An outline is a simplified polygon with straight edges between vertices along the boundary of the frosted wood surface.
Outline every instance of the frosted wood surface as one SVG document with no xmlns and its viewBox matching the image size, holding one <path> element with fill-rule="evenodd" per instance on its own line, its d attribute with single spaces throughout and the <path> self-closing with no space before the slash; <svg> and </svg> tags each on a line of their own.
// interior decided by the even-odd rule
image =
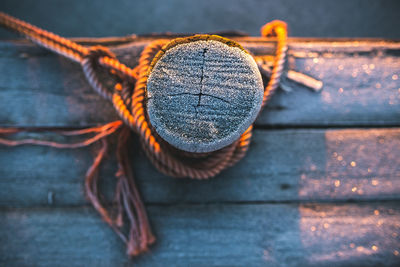
<svg viewBox="0 0 400 267">
<path fill-rule="evenodd" d="M 391 126 L 400 124 L 400 110 L 399 99 L 400 78 L 399 42 L 377 41 L 354 41 L 293 39 L 289 43 L 289 60 L 293 69 L 324 81 L 324 87 L 321 93 L 315 93 L 295 83 L 291 84 L 292 92 L 286 93 L 278 90 L 255 123 L 260 126 L 308 126 L 387 125 Z M 0 84 L 0 124 L 11 126 L 82 126 L 108 122 L 117 118 L 112 106 L 95 93 L 87 83 L 82 73 L 80 66 L 28 43 L 1 41 L 0 46 Z M 145 39 L 113 48 L 121 60 L 130 66 L 135 66 L 140 52 L 151 40 Z M 239 42 L 256 55 L 267 55 L 273 53 L 273 43 L 259 40 L 240 39 Z M 86 44 L 93 44 L 96 40 L 88 40 Z"/>
<path fill-rule="evenodd" d="M 73 150 L 59 150 L 41 147 L 0 148 L 0 266 L 137 266 L 224 266 L 399 266 L 399 208 L 399 128 L 372 128 L 378 126 L 399 126 L 399 46 L 398 42 L 376 41 L 303 40 L 291 39 L 289 60 L 292 68 L 323 80 L 325 86 L 320 95 L 293 83 L 292 93 L 278 92 L 257 121 L 253 141 L 248 155 L 237 165 L 214 179 L 206 181 L 178 180 L 163 176 L 154 169 L 134 141 L 131 156 L 136 176 L 158 238 L 157 243 L 149 253 L 131 262 L 126 258 L 123 245 L 87 203 L 83 191 L 83 177 L 96 147 Z M 117 118 L 111 106 L 94 93 L 86 83 L 79 66 L 27 43 L 0 41 L 0 126 L 41 126 L 82 127 L 109 121 Z M 152 38 L 112 48 L 130 67 L 136 65 L 139 52 Z M 107 199 L 111 199 L 116 163 L 112 153 L 102 171 L 101 190 Z M 267 55 L 273 52 L 273 42 L 241 40 L 254 55 Z M 355 125 L 373 129 L 328 129 Z M 295 129 L 269 130 L 270 126 Z M 40 134 L 29 137 L 44 137 Z"/>
<path fill-rule="evenodd" d="M 400 244 L 400 211 L 398 203 L 381 203 L 335 204 L 268 204 L 198 205 L 148 206 L 149 214 L 158 238 L 157 242 L 150 252 L 131 261 L 125 256 L 124 245 L 92 209 L 79 207 L 66 209 L 20 209 L 0 211 L 0 264 L 6 266 L 205 266 L 374 266 L 398 266 L 400 262 L 399 250 Z"/>
<path fill-rule="evenodd" d="M 169 49 L 157 62 L 149 76 L 147 86 L 147 108 L 151 124 L 162 138 L 177 148 L 191 152 L 208 152 L 217 150 L 234 142 L 254 121 L 260 110 L 263 96 L 263 82 L 257 66 L 253 58 L 241 49 L 237 47 L 231 47 L 219 41 L 209 40 L 181 44 Z"/>
<path fill-rule="evenodd" d="M 134 142 L 131 148 L 131 160 L 145 203 L 212 203 L 312 201 L 371 201 L 400 200 L 400 129 L 379 129 L 317 130 L 303 129 L 301 130 L 256 130 L 248 154 L 236 165 L 212 179 L 201 181 L 186 179 L 176 179 L 162 175 L 153 167 L 142 152 L 138 143 Z M 0 146 L 0 206 L 26 207 L 83 205 L 87 204 L 84 194 L 84 175 L 93 158 L 95 147 L 86 149 L 62 150 L 40 147 L 23 147 L 9 148 Z M 108 200 L 112 200 L 117 165 L 112 149 L 108 160 L 101 172 L 101 190 Z"/>
</svg>

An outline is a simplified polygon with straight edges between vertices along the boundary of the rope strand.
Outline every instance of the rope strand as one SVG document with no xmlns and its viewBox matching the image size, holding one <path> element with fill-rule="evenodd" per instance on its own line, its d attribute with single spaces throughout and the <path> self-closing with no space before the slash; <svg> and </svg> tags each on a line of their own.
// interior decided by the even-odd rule
<svg viewBox="0 0 400 267">
<path fill-rule="evenodd" d="M 178 150 L 170 145 L 159 136 L 151 125 L 145 109 L 146 89 L 148 74 L 151 63 L 156 54 L 168 44 L 169 40 L 160 39 L 151 43 L 142 51 L 138 66 L 132 69 L 120 62 L 110 50 L 102 46 L 86 47 L 0 12 L 0 24 L 23 35 L 37 44 L 81 64 L 85 77 L 96 92 L 106 99 L 110 100 L 122 120 L 114 122 L 98 127 L 75 131 L 68 131 L 60 133 L 67 135 L 77 135 L 91 133 L 95 133 L 94 137 L 89 138 L 84 141 L 72 144 L 62 144 L 53 142 L 29 139 L 21 140 L 9 140 L 0 138 L 0 144 L 11 146 L 30 144 L 35 145 L 45 145 L 60 148 L 73 148 L 85 146 L 101 141 L 102 145 L 92 165 L 87 172 L 85 183 L 86 194 L 89 200 L 102 217 L 126 244 L 128 255 L 137 255 L 146 250 L 155 240 L 150 227 L 145 209 L 134 181 L 134 176 L 128 158 L 127 145 L 130 135 L 129 128 L 136 132 L 139 136 L 143 150 L 154 166 L 161 172 L 167 175 L 180 178 L 187 177 L 195 179 L 206 179 L 215 176 L 228 167 L 232 166 L 244 156 L 249 148 L 253 126 L 249 127 L 238 140 L 220 150 L 208 153 L 191 153 Z M 118 141 L 117 156 L 119 167 L 116 175 L 118 180 L 115 193 L 115 199 L 117 206 L 117 214 L 113 217 L 100 201 L 97 187 L 99 176 L 99 167 L 107 152 L 108 144 L 106 137 L 121 129 Z M 262 107 L 263 108 L 277 87 L 283 70 L 287 49 L 287 28 L 286 23 L 279 21 L 273 21 L 263 26 L 261 30 L 262 37 L 275 36 L 277 40 L 276 53 L 270 78 L 264 92 Z M 100 77 L 100 73 L 107 73 L 115 82 L 113 89 L 106 87 Z M 23 131 L 31 131 L 28 129 L 5 128 L 0 130 L 0 134 L 11 134 Z M 124 216 L 129 222 L 129 228 L 127 236 L 122 230 Z M 130 128 L 122 126 L 122 121 Z"/>
</svg>

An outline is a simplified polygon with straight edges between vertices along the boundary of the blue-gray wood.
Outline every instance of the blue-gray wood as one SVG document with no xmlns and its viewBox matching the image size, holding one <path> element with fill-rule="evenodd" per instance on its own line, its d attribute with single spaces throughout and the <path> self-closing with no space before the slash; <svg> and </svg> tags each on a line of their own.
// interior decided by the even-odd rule
<svg viewBox="0 0 400 267">
<path fill-rule="evenodd" d="M 311 43 L 303 40 L 294 39 L 290 42 L 289 58 L 290 68 L 324 81 L 324 88 L 319 95 L 302 86 L 293 83 L 289 84 L 293 89 L 291 93 L 285 93 L 279 90 L 257 121 L 257 125 L 280 126 L 345 126 L 396 125 L 399 121 L 400 109 L 398 96 L 400 63 L 399 56 L 400 46 L 399 42 L 379 41 L 336 41 L 334 45 L 329 41 L 315 40 Z M 118 119 L 111 105 L 95 93 L 86 82 L 79 65 L 25 42 L 0 42 L 0 85 L 0 124 L 11 126 L 86 126 Z M 131 66 L 135 66 L 143 46 L 152 40 L 141 40 L 131 43 L 112 48 L 122 61 Z M 260 56 L 273 54 L 273 43 L 261 43 L 250 38 L 236 39 L 253 53 Z M 14 110 L 9 108 L 9 103 L 13 103 Z M 52 112 L 42 112 L 43 108 Z"/>
<path fill-rule="evenodd" d="M 234 167 L 225 171 L 216 178 L 203 181 L 169 178 L 157 172 L 141 151 L 139 145 L 135 143 L 131 154 L 133 166 L 138 177 L 143 197 L 147 203 L 213 203 L 218 202 L 231 203 L 252 201 L 259 202 L 337 201 L 362 200 L 378 200 L 382 201 L 398 199 L 400 192 L 400 158 L 395 156 L 400 149 L 400 129 L 382 129 L 314 130 L 309 129 L 293 130 L 257 130 L 247 156 Z M 70 206 L 85 205 L 83 177 L 92 160 L 92 149 L 60 150 L 50 148 L 29 146 L 10 148 L 0 146 L 0 207 Z M 112 160 L 103 167 L 102 180 L 103 192 L 111 198 L 115 180 L 116 162 Z"/>
<path fill-rule="evenodd" d="M 315 0 L 286 0 L 282 1 L 260 0 L 229 0 L 229 4 L 224 0 L 205 0 L 201 1 L 171 0 L 167 2 L 163 0 L 134 1 L 130 0 L 107 1 L 103 0 L 92 1 L 50 0 L 1 0 L 0 5 L 0 10 L 61 35 L 69 37 L 88 36 L 92 37 L 113 36 L 122 36 L 134 33 L 139 34 L 154 32 L 193 32 L 200 33 L 235 29 L 244 31 L 258 36 L 260 27 L 267 22 L 276 19 L 280 19 L 289 23 L 291 36 L 342 37 L 367 37 L 400 38 L 400 28 L 395 26 L 399 24 L 398 12 L 400 5 L 398 0 L 338 0 L 330 2 Z M 0 38 L 13 38 L 14 35 L 0 28 Z"/>
<path fill-rule="evenodd" d="M 233 46 L 217 40 L 199 40 L 170 47 L 156 62 L 149 75 L 146 90 L 147 113 L 151 124 L 160 137 L 178 149 L 191 152 L 211 152 L 225 147 L 233 143 L 252 125 L 260 111 L 263 99 L 264 90 L 263 81 L 257 65 L 253 57 L 241 47 Z"/>
<path fill-rule="evenodd" d="M 83 177 L 97 147 L 68 150 L 29 146 L 17 147 L 0 147 L 0 266 L 11 266 L 309 266 L 398 266 L 400 262 L 400 104 L 400 59 L 400 43 L 387 41 L 314 40 L 290 39 L 289 67 L 322 80 L 324 84 L 323 92 L 317 93 L 289 81 L 292 92 L 278 91 L 257 121 L 251 146 L 247 156 L 235 166 L 213 179 L 202 181 L 169 178 L 157 172 L 140 150 L 140 144 L 134 139 L 131 156 L 136 176 L 158 239 L 156 245 L 146 254 L 130 261 L 125 255 L 124 246 L 86 201 L 84 196 Z M 77 65 L 26 42 L 5 40 L 0 45 L 0 126 L 84 127 L 117 119 L 112 107 L 90 89 Z M 132 66 L 136 64 L 140 50 L 152 39 L 140 38 L 132 44 L 127 38 L 102 40 L 108 42 L 124 44 L 112 48 L 121 60 Z M 101 190 L 107 200 L 111 200 L 116 168 L 115 156 L 110 152 L 109 160 L 102 169 Z M 240 42 L 262 62 L 273 53 L 273 43 L 243 37 Z M 63 141 L 58 135 L 40 133 L 20 135 L 25 136 Z M 94 40 L 82 40 L 91 45 Z"/>
<path fill-rule="evenodd" d="M 233 204 L 167 205 L 148 205 L 148 209 L 158 240 L 149 252 L 131 261 L 126 257 L 123 244 L 90 207 L 56 208 L 14 209 L 0 210 L 0 265 L 5 266 L 170 266 L 336 266 L 398 266 L 400 241 L 399 234 L 400 208 L 397 201 L 384 203 L 312 204 L 260 204 L 244 203 Z"/>
</svg>

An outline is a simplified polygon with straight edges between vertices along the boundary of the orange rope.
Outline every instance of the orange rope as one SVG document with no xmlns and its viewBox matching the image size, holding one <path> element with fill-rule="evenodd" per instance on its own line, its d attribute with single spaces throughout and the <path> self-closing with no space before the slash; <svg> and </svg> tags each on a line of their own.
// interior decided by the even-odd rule
<svg viewBox="0 0 400 267">
<path fill-rule="evenodd" d="M 11 140 L 3 138 L 0 138 L 0 144 L 8 146 L 34 145 L 44 146 L 48 146 L 62 149 L 67 148 L 74 148 L 85 147 L 90 145 L 112 134 L 118 130 L 122 125 L 122 121 L 116 121 L 97 127 L 79 130 L 60 131 L 52 130 L 52 131 L 66 136 L 79 135 L 85 135 L 91 133 L 96 133 L 93 137 L 88 138 L 83 141 L 75 143 L 66 143 L 54 142 L 43 140 L 33 139 Z M 30 128 L 26 129 L 22 128 L 9 128 L 4 130 L 0 128 L 0 134 L 13 134 L 25 131 L 26 132 L 37 132 L 38 130 L 34 128 Z"/>
<path fill-rule="evenodd" d="M 125 122 L 138 132 L 141 139 L 143 148 L 153 165 L 164 174 L 175 177 L 188 177 L 198 179 L 205 179 L 215 176 L 227 167 L 233 165 L 244 156 L 250 142 L 245 141 L 250 139 L 252 126 L 247 130 L 238 141 L 220 150 L 209 153 L 203 153 L 201 158 L 197 153 L 191 153 L 178 151 L 172 147 L 166 142 L 160 138 L 150 124 L 145 111 L 145 99 L 146 87 L 150 64 L 157 52 L 170 42 L 166 40 L 157 40 L 146 47 L 143 51 L 139 60 L 138 70 L 139 74 L 132 96 L 131 108 L 128 107 L 120 95 L 114 93 L 113 102 L 114 106 Z M 190 161 L 193 157 L 197 158 L 196 162 Z"/>
<path fill-rule="evenodd" d="M 253 126 L 249 127 L 234 143 L 220 150 L 208 153 L 190 153 L 176 149 L 159 137 L 150 123 L 145 108 L 147 79 L 149 74 L 151 63 L 157 53 L 177 41 L 157 40 L 148 45 L 141 54 L 138 66 L 132 69 L 121 63 L 112 52 L 103 46 L 86 47 L 12 17 L 0 11 L 0 24 L 24 35 L 35 43 L 81 64 L 84 73 L 91 86 L 101 95 L 112 102 L 119 115 L 126 124 L 139 135 L 143 149 L 150 160 L 157 169 L 167 175 L 175 177 L 186 177 L 198 179 L 205 179 L 215 176 L 228 167 L 233 165 L 243 157 L 248 149 L 251 139 Z M 47 145 L 62 148 L 69 148 L 87 146 L 101 139 L 103 145 L 87 173 L 85 185 L 88 198 L 103 218 L 117 233 L 127 245 L 129 255 L 136 255 L 147 250 L 147 246 L 153 243 L 155 239 L 151 232 L 146 213 L 133 180 L 133 174 L 127 160 L 126 144 L 129 137 L 129 132 L 125 126 L 121 132 L 117 152 L 119 163 L 118 181 L 116 191 L 116 197 L 118 205 L 118 212 L 117 217 L 113 218 L 100 202 L 97 192 L 98 170 L 107 150 L 107 143 L 104 138 L 122 127 L 121 120 L 96 128 L 65 133 L 70 134 L 97 133 L 94 137 L 75 144 L 60 144 L 51 142 L 28 139 L 17 141 L 0 139 L 0 144 L 12 146 L 26 144 Z M 274 61 L 270 79 L 264 91 L 262 107 L 264 107 L 278 85 L 283 70 L 287 48 L 287 36 L 286 23 L 279 21 L 274 21 L 265 25 L 261 29 L 261 36 L 275 36 L 277 40 L 276 55 Z M 100 72 L 107 73 L 115 81 L 115 85 L 112 89 L 105 87 L 100 77 Z M 130 223 L 130 230 L 127 238 L 121 231 L 123 208 Z M 0 129 L 0 134 L 9 134 L 21 131 L 21 129 Z M 201 38 L 200 35 L 191 38 Z"/>
<path fill-rule="evenodd" d="M 265 24 L 261 29 L 261 34 L 263 37 L 274 36 L 277 38 L 277 44 L 274 61 L 269 83 L 268 84 L 264 91 L 264 96 L 263 100 L 262 107 L 264 107 L 269 99 L 272 95 L 278 86 L 279 85 L 280 77 L 282 73 L 284 67 L 285 59 L 288 47 L 287 46 L 287 25 L 285 22 L 278 20 L 274 20 L 269 23 Z"/>
</svg>

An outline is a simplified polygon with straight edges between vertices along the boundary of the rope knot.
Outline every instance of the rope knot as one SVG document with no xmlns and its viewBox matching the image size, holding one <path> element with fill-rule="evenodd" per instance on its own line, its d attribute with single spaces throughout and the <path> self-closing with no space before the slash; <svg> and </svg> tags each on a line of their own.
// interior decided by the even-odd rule
<svg viewBox="0 0 400 267">
<path fill-rule="evenodd" d="M 93 89 L 103 97 L 111 101 L 113 93 L 110 89 L 105 87 L 103 82 L 100 79 L 99 72 L 105 69 L 100 69 L 102 59 L 107 58 L 116 59 L 116 56 L 107 48 L 103 46 L 93 46 L 88 49 L 88 53 L 84 55 L 81 61 L 81 65 L 86 78 Z M 110 71 L 113 75 L 116 72 Z"/>
<path fill-rule="evenodd" d="M 98 61 L 101 57 L 105 57 L 116 58 L 116 55 L 113 53 L 106 47 L 98 45 L 94 46 L 92 46 L 89 48 L 89 52 L 84 57 L 98 62 Z"/>
<path fill-rule="evenodd" d="M 116 110 L 127 126 L 122 127 L 122 121 L 117 121 L 98 127 L 64 132 L 64 135 L 77 135 L 95 133 L 95 136 L 79 143 L 67 144 L 29 139 L 14 141 L 10 141 L 0 138 L 0 143 L 12 146 L 27 144 L 45 145 L 61 148 L 74 148 L 86 146 L 101 140 L 102 146 L 86 175 L 85 187 L 88 198 L 103 218 L 127 245 L 127 253 L 133 256 L 145 251 L 155 241 L 141 197 L 134 181 L 134 175 L 128 153 L 130 134 L 132 129 L 139 134 L 144 151 L 157 169 L 167 175 L 180 178 L 187 177 L 198 179 L 205 179 L 215 176 L 228 167 L 233 165 L 243 157 L 249 147 L 252 134 L 252 125 L 243 133 L 238 140 L 227 146 L 216 151 L 200 154 L 185 152 L 172 146 L 160 137 L 152 126 L 146 113 L 147 85 L 148 73 L 151 69 L 152 61 L 156 62 L 167 47 L 171 47 L 182 41 L 197 41 L 201 36 L 190 37 L 175 39 L 171 41 L 159 39 L 145 47 L 141 54 L 138 65 L 133 69 L 120 62 L 117 58 L 108 48 L 101 46 L 94 46 L 88 48 L 0 12 L 0 24 L 24 34 L 33 41 L 46 48 L 80 63 L 85 76 L 92 88 L 105 98 L 112 102 Z M 117 212 L 116 217 L 102 204 L 98 193 L 99 167 L 107 152 L 108 144 L 106 137 L 115 132 L 121 128 L 118 140 L 117 151 L 118 167 L 115 200 L 117 204 Z M 275 20 L 262 27 L 261 32 L 262 36 L 276 36 L 276 54 L 268 83 L 264 91 L 262 108 L 266 103 L 277 87 L 284 67 L 287 48 L 287 41 L 286 22 Z M 0 134 L 18 133 L 22 129 L 0 129 Z M 124 221 L 129 221 L 129 229 L 126 234 L 123 225 Z M 112 86 L 107 79 L 111 77 L 116 83 Z M 227 40 L 227 44 L 234 44 L 232 40 Z M 214 36 L 219 40 L 223 37 Z M 210 35 L 204 36 L 208 40 Z"/>
</svg>

